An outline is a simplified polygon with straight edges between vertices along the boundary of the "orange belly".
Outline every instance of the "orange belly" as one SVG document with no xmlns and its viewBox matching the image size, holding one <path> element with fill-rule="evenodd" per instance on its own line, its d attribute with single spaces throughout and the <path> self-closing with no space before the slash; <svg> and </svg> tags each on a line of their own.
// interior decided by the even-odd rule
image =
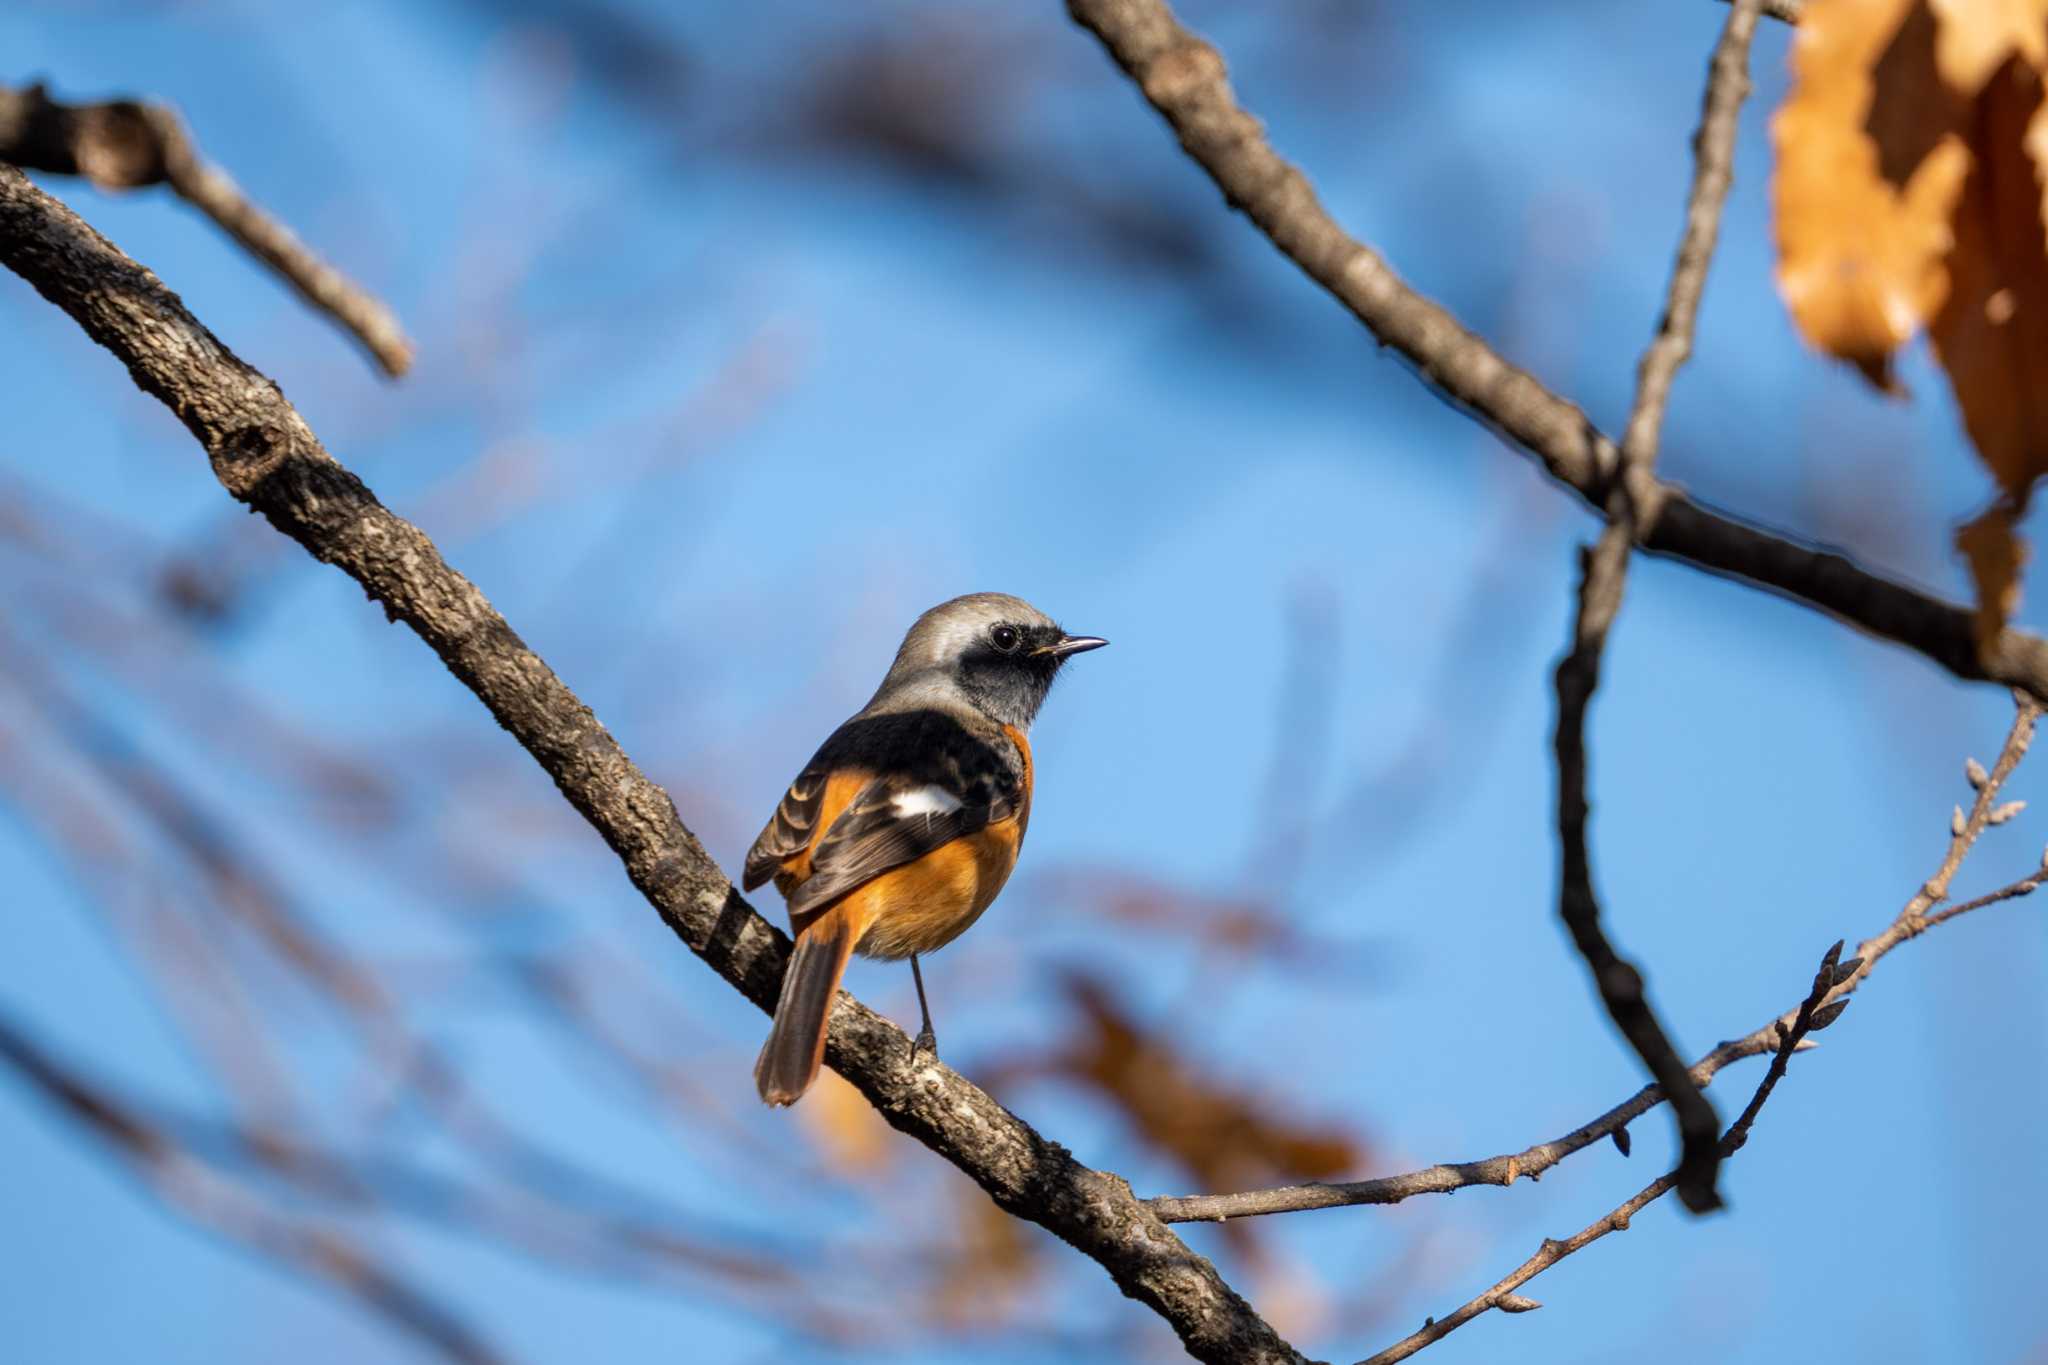
<svg viewBox="0 0 2048 1365">
<path fill-rule="evenodd" d="M 1015 816 L 945 844 L 913 862 L 894 868 L 814 911 L 792 927 L 798 933 L 823 915 L 842 911 L 851 922 L 856 938 L 856 951 L 869 958 L 894 959 L 937 951 L 971 926 L 997 897 L 1015 866 L 1029 816 L 1033 764 L 1028 743 L 1021 731 L 1004 727 L 1023 759 L 1023 797 Z M 869 774 L 841 771 L 828 782 L 811 844 L 784 862 L 775 880 L 785 898 L 810 875 L 812 850 L 844 808 L 868 782 Z"/>
<path fill-rule="evenodd" d="M 1014 867 L 1021 842 L 1021 821 L 1014 818 L 948 843 L 912 863 L 899 867 L 853 890 L 841 901 L 857 924 L 867 924 L 855 950 L 864 956 L 889 960 L 936 951 L 970 927 L 996 898 Z"/>
</svg>

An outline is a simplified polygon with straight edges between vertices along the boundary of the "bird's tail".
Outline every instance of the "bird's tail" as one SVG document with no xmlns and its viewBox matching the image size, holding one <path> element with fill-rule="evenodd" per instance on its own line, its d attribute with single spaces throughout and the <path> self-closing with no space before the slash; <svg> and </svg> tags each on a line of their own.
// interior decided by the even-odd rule
<svg viewBox="0 0 2048 1365">
<path fill-rule="evenodd" d="M 783 981 L 773 1025 L 755 1066 L 755 1078 L 761 1099 L 772 1107 L 792 1104 L 808 1089 L 820 1070 L 831 1006 L 862 926 L 855 923 L 850 907 L 841 903 L 800 931 Z"/>
</svg>

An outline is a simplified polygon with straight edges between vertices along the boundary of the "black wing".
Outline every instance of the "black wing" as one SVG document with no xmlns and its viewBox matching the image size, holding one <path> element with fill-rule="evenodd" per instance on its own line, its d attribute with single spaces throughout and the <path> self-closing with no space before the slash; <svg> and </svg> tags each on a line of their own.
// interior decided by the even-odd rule
<svg viewBox="0 0 2048 1365">
<path fill-rule="evenodd" d="M 743 890 L 752 891 L 772 878 L 784 861 L 808 845 L 814 833 L 829 776 L 829 768 L 815 760 L 792 784 L 776 811 L 746 856 L 743 872 Z"/>
<path fill-rule="evenodd" d="M 792 893 L 787 906 L 794 920 L 893 869 L 912 862 L 951 841 L 975 833 L 1016 813 L 1017 787 L 1006 788 L 994 771 L 960 787 L 921 780 L 916 776 L 897 774 L 870 781 L 835 819 L 812 854 L 811 875 Z"/>
</svg>

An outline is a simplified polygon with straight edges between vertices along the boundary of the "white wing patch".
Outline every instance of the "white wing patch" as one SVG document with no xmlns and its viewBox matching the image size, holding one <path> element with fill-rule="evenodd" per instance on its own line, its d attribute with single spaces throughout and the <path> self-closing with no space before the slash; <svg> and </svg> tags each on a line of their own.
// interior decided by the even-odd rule
<svg viewBox="0 0 2048 1365">
<path fill-rule="evenodd" d="M 928 819 L 933 816 L 950 814 L 960 809 L 964 803 L 953 792 L 934 784 L 927 785 L 897 794 L 892 802 L 895 815 L 902 820 L 923 814 Z"/>
</svg>

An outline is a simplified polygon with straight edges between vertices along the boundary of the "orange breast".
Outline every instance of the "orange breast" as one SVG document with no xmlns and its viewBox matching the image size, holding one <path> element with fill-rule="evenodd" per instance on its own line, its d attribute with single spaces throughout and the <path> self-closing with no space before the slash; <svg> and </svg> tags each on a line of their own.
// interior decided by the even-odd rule
<svg viewBox="0 0 2048 1365">
<path fill-rule="evenodd" d="M 843 901 L 858 922 L 868 925 L 856 948 L 863 956 L 891 959 L 936 951 L 970 927 L 996 898 L 1015 865 L 1022 838 L 1022 821 L 1012 818 L 953 841 L 852 891 Z"/>
</svg>

